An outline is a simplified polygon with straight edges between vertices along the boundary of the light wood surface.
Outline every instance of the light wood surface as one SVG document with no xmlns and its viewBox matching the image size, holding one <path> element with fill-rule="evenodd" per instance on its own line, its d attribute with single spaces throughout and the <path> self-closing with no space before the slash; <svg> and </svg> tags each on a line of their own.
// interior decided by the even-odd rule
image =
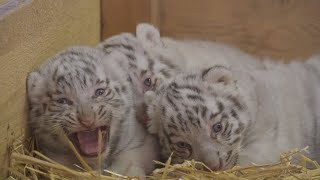
<svg viewBox="0 0 320 180">
<path fill-rule="evenodd" d="M 8 161 L 8 150 L 13 140 L 24 133 L 26 118 L 25 114 L 26 102 L 25 96 L 26 86 L 25 88 L 27 74 L 45 60 L 59 51 L 69 46 L 76 45 L 95 45 L 99 42 L 100 36 L 100 4 L 99 0 L 57 0 L 51 1 L 37 0 L 33 0 L 33 2 L 6 16 L 0 22 L 0 164 L 0 179 L 5 176 L 5 166 Z"/>
<path fill-rule="evenodd" d="M 150 16 L 150 0 L 101 0 L 101 7 L 102 11 L 101 15 L 102 35 L 101 33 L 102 40 L 113 35 L 123 32 L 134 32 L 136 25 L 140 22 L 149 22 Z"/>
<path fill-rule="evenodd" d="M 230 0 L 228 1 L 220 0 L 151 0 L 148 2 L 135 0 L 136 5 L 130 5 L 134 2 L 130 0 L 106 0 L 105 8 L 121 10 L 125 15 L 130 17 L 115 16 L 108 18 L 108 23 L 112 28 L 105 27 L 103 30 L 103 38 L 125 31 L 134 32 L 135 26 L 138 22 L 148 20 L 160 28 L 162 35 L 179 38 L 188 38 L 212 40 L 226 43 L 240 48 L 245 51 L 262 57 L 266 56 L 280 59 L 289 60 L 299 58 L 305 58 L 315 53 L 320 53 L 320 0 L 244 0 L 240 2 L 236 0 Z M 127 13 L 133 10 L 139 12 L 139 18 L 133 17 L 134 13 Z M 119 21 L 126 26 L 118 26 Z M 106 9 L 102 7 L 102 12 Z M 117 8 L 116 5 L 122 7 Z M 125 6 L 120 4 L 126 4 Z"/>
</svg>

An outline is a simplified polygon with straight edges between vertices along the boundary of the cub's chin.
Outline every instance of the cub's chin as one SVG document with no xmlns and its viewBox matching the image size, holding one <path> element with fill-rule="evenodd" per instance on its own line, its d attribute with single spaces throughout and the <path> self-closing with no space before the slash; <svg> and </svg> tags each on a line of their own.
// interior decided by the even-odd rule
<svg viewBox="0 0 320 180">
<path fill-rule="evenodd" d="M 99 131 L 101 131 L 102 135 L 101 154 L 106 151 L 109 141 L 110 127 L 106 126 L 99 126 L 101 127 L 96 127 L 93 129 L 75 132 L 68 136 L 78 151 L 83 157 L 90 158 L 94 158 L 98 156 L 99 152 Z"/>
</svg>

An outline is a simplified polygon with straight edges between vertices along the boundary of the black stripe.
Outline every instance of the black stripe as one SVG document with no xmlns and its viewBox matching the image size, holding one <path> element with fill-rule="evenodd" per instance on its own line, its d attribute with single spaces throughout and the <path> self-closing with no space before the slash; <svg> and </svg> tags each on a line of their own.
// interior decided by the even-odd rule
<svg viewBox="0 0 320 180">
<path fill-rule="evenodd" d="M 186 85 L 179 85 L 175 82 L 171 83 L 169 87 L 171 88 L 182 89 L 187 89 L 195 92 L 199 94 L 199 93 L 203 92 L 196 86 Z"/>
<path fill-rule="evenodd" d="M 176 125 L 172 124 L 168 124 L 168 128 L 174 129 L 174 130 L 178 131 L 178 127 Z"/>
<path fill-rule="evenodd" d="M 134 50 L 132 46 L 128 45 L 120 44 L 106 44 L 103 46 L 104 50 L 106 50 L 110 48 L 123 48 L 129 51 L 133 51 Z"/>
<path fill-rule="evenodd" d="M 87 67 L 85 67 L 81 69 L 86 73 L 90 75 L 93 75 L 94 74 L 94 70 L 91 69 Z"/>
<path fill-rule="evenodd" d="M 140 75 L 140 77 L 144 76 L 147 72 L 147 70 L 141 70 Z"/>
<path fill-rule="evenodd" d="M 162 113 L 162 114 L 166 114 L 166 110 L 165 106 L 161 105 Z"/>
<path fill-rule="evenodd" d="M 100 115 L 105 106 L 104 105 L 100 105 L 99 108 L 98 116 L 99 115 Z"/>
<path fill-rule="evenodd" d="M 189 120 L 194 127 L 197 127 L 197 123 L 196 125 L 197 121 L 197 120 L 200 121 L 197 119 L 196 119 L 192 112 L 188 110 L 185 111 Z"/>
<path fill-rule="evenodd" d="M 164 127 L 163 131 L 164 135 L 169 143 L 170 145 L 172 142 L 169 135 Z"/>
<path fill-rule="evenodd" d="M 229 128 L 230 127 L 228 131 L 226 132 L 226 136 L 224 136 L 228 139 L 230 139 L 231 133 L 233 128 L 233 124 L 231 124 L 233 123 L 229 124 Z M 224 135 L 225 135 L 225 134 L 224 133 Z"/>
<path fill-rule="evenodd" d="M 200 106 L 201 110 L 202 110 L 201 113 L 202 118 L 205 119 L 206 118 L 207 108 L 206 106 Z"/>
<path fill-rule="evenodd" d="M 227 152 L 227 156 L 226 161 L 227 163 L 230 158 L 232 154 L 232 150 L 231 150 Z"/>
<path fill-rule="evenodd" d="M 125 54 L 128 59 L 132 61 L 136 61 L 136 57 L 132 54 Z"/>
<path fill-rule="evenodd" d="M 225 124 L 224 131 L 221 133 L 223 137 L 224 135 L 225 137 L 226 131 L 228 129 L 229 125 L 229 121 L 227 119 Z"/>
<path fill-rule="evenodd" d="M 188 99 L 196 101 L 204 102 L 204 100 L 201 96 L 197 95 L 192 95 L 188 94 L 187 97 Z"/>
<path fill-rule="evenodd" d="M 242 138 L 238 137 L 232 142 L 230 143 L 233 144 L 234 144 L 240 141 L 240 139 Z"/>
<path fill-rule="evenodd" d="M 219 113 L 221 113 L 224 109 L 224 105 L 219 101 L 217 101 L 216 104 L 217 104 Z"/>
<path fill-rule="evenodd" d="M 120 95 L 120 91 L 119 87 L 115 87 L 115 91 L 116 91 L 118 95 Z"/>
<path fill-rule="evenodd" d="M 194 106 L 192 107 L 196 114 L 200 113 L 199 112 L 199 107 L 198 106 Z"/>
<path fill-rule="evenodd" d="M 148 67 L 150 71 L 153 71 L 154 64 L 154 60 L 150 58 L 146 59 L 148 60 Z"/>
<path fill-rule="evenodd" d="M 178 119 L 180 126 L 181 124 L 180 129 L 184 132 L 186 132 L 186 129 L 182 126 L 185 125 L 185 122 L 183 118 L 182 119 L 182 114 L 180 113 L 178 113 L 176 117 Z"/>
<path fill-rule="evenodd" d="M 169 96 L 169 93 L 168 95 L 167 93 L 166 98 L 171 105 L 172 105 L 176 112 L 177 111 L 179 110 L 177 106 L 172 100 Z"/>
<path fill-rule="evenodd" d="M 100 119 L 105 116 L 105 115 L 107 112 L 108 111 L 103 111 L 103 113 L 99 115 L 99 119 Z"/>
<path fill-rule="evenodd" d="M 137 68 L 137 65 L 133 63 L 129 62 L 129 68 Z"/>
<path fill-rule="evenodd" d="M 231 95 L 226 98 L 233 103 L 240 111 L 244 111 L 245 109 L 244 105 L 241 104 L 237 97 L 231 96 Z"/>
<path fill-rule="evenodd" d="M 186 80 L 192 80 L 196 79 L 197 76 L 193 74 L 189 75 L 188 75 L 183 78 Z"/>
<path fill-rule="evenodd" d="M 66 113 L 66 118 L 67 116 L 70 120 L 75 121 L 77 120 L 73 117 L 72 117 L 70 113 L 68 113 L 67 115 Z"/>
<path fill-rule="evenodd" d="M 202 79 L 204 79 L 204 78 L 211 69 L 213 69 L 213 67 L 209 67 L 211 68 L 204 69 L 201 74 Z"/>
<path fill-rule="evenodd" d="M 238 115 L 234 109 L 233 108 L 230 112 L 231 116 L 238 120 L 239 120 L 239 116 Z"/>
<path fill-rule="evenodd" d="M 235 134 L 240 134 L 244 129 L 244 124 L 241 122 L 239 122 L 239 127 L 235 130 Z"/>
<path fill-rule="evenodd" d="M 121 88 L 121 92 L 123 93 L 127 93 L 127 87 L 124 85 L 122 85 Z"/>
</svg>

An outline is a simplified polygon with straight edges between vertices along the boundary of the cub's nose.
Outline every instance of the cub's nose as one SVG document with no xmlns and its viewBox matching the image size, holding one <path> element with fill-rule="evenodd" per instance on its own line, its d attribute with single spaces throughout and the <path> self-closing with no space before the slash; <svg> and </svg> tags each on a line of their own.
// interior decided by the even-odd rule
<svg viewBox="0 0 320 180">
<path fill-rule="evenodd" d="M 82 118 L 80 121 L 81 124 L 88 128 L 92 127 L 94 123 L 94 119 L 92 118 Z"/>
</svg>

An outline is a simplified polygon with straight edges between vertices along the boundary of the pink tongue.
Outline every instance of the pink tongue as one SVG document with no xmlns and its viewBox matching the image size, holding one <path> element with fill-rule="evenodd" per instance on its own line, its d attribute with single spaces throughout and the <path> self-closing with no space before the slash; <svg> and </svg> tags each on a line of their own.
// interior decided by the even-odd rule
<svg viewBox="0 0 320 180">
<path fill-rule="evenodd" d="M 95 130 L 87 132 L 79 132 L 77 133 L 77 137 L 79 141 L 80 150 L 81 150 L 83 154 L 88 155 L 97 155 L 98 153 L 98 129 Z"/>
</svg>

